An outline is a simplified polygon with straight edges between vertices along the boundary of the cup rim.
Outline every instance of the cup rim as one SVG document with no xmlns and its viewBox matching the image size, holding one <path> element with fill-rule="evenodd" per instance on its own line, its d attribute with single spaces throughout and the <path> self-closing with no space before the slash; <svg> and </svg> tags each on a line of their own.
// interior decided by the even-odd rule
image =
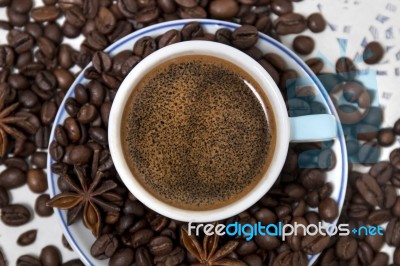
<svg viewBox="0 0 400 266">
<path fill-rule="evenodd" d="M 109 126 L 108 131 L 110 152 L 116 169 L 125 185 L 134 196 L 149 208 L 163 215 L 173 219 L 188 222 L 208 222 L 220 220 L 233 216 L 247 209 L 258 201 L 262 196 L 266 194 L 275 182 L 284 164 L 289 144 L 290 134 L 290 128 L 289 119 L 283 98 L 275 82 L 265 69 L 252 58 L 238 49 L 221 43 L 199 40 L 187 42 L 182 42 L 170 45 L 156 51 L 145 58 L 125 77 L 114 99 L 109 118 Z M 126 104 L 137 83 L 156 65 L 176 57 L 189 54 L 200 54 L 214 56 L 228 61 L 236 65 L 251 75 L 260 86 L 268 99 L 274 114 L 276 133 L 275 149 L 270 163 L 264 175 L 252 189 L 241 198 L 225 206 L 209 210 L 190 210 L 178 208 L 162 201 L 154 196 L 144 188 L 131 172 L 122 152 L 120 134 L 122 119 L 123 108 Z"/>
</svg>

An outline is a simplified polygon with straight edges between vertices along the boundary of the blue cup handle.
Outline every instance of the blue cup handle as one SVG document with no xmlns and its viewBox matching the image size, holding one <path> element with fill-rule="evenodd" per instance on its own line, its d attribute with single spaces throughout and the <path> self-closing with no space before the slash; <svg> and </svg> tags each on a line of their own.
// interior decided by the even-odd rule
<svg viewBox="0 0 400 266">
<path fill-rule="evenodd" d="M 320 114 L 316 115 L 311 115 L 296 117 L 289 117 L 291 134 L 290 141 L 293 142 L 311 142 L 324 141 L 333 139 L 337 136 L 338 122 L 334 116 L 329 114 Z"/>
</svg>

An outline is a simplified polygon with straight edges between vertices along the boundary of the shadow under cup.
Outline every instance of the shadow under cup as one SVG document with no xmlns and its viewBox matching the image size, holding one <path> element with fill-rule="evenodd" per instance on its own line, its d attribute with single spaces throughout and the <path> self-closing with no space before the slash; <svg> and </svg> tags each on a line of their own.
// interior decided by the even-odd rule
<svg viewBox="0 0 400 266">
<path fill-rule="evenodd" d="M 306 124 L 312 119 L 289 121 L 286 107 L 280 92 L 270 75 L 252 58 L 236 49 L 219 43 L 200 41 L 191 41 L 171 45 L 157 51 L 145 58 L 130 72 L 121 85 L 116 96 L 110 113 L 109 140 L 111 154 L 116 168 L 126 186 L 141 202 L 158 213 L 176 220 L 202 222 L 221 220 L 239 213 L 254 204 L 269 190 L 276 180 L 284 164 L 291 135 L 290 130 L 301 122 Z M 183 78 L 192 73 L 195 80 L 205 74 L 210 67 L 216 67 L 205 80 L 211 85 L 213 78 L 220 87 L 217 94 L 201 85 L 201 94 Z M 165 75 L 175 65 L 173 78 L 180 78 L 178 83 L 190 91 L 191 101 L 173 91 L 181 92 L 171 79 L 171 75 Z M 235 74 L 250 82 L 243 82 L 247 89 L 233 88 Z M 222 162 L 209 160 L 214 156 L 220 156 L 225 167 L 221 173 L 211 166 Z M 180 138 L 174 135 L 178 129 L 181 134 L 190 134 L 195 137 L 181 145 Z M 176 60 L 180 59 L 184 63 L 189 58 L 201 63 L 194 65 L 179 65 Z M 194 108 L 186 118 L 180 121 L 184 109 L 189 105 Z M 220 121 L 228 122 L 222 128 L 211 112 L 222 114 Z M 235 116 L 226 106 L 236 106 L 242 115 Z M 225 147 L 220 154 L 214 154 L 213 144 Z M 207 204 L 199 204 L 196 192 L 200 191 Z M 164 71 L 164 80 L 160 81 L 156 76 L 159 70 Z M 242 151 L 237 147 L 244 143 L 255 145 L 253 150 L 248 144 Z M 215 100 L 223 101 L 228 98 L 228 104 L 223 108 Z M 218 137 L 210 142 L 204 132 Z M 179 109 L 162 109 L 175 101 L 174 107 Z M 218 202 L 213 201 L 228 193 L 229 197 Z M 233 73 L 225 72 L 217 68 L 222 65 Z M 168 149 L 163 147 L 163 139 L 171 144 Z M 158 181 L 157 192 L 151 185 L 154 181 Z M 161 164 L 167 157 L 173 158 L 166 164 Z M 254 126 L 245 119 L 253 117 Z M 172 162 L 177 162 L 176 166 L 164 167 Z M 156 179 L 144 178 L 143 172 Z M 257 163 L 248 165 L 249 158 Z M 157 97 L 158 101 L 148 101 Z M 239 149 L 240 157 L 235 154 Z M 214 75 L 219 72 L 219 79 Z M 156 88 L 161 90 L 153 90 L 147 88 Z M 167 118 L 159 119 L 166 114 Z M 147 105 L 147 109 L 139 109 Z M 180 191 L 174 192 L 174 187 Z M 136 145 L 129 145 L 130 141 Z"/>
</svg>

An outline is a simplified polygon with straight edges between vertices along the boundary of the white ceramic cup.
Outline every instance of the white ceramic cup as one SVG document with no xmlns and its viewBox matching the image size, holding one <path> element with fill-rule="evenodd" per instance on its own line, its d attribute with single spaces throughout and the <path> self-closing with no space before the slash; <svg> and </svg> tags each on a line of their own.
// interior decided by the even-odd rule
<svg viewBox="0 0 400 266">
<path fill-rule="evenodd" d="M 272 187 L 280 173 L 285 161 L 290 141 L 318 141 L 332 139 L 337 136 L 337 122 L 334 116 L 327 114 L 302 116 L 289 119 L 285 103 L 279 90 L 273 79 L 264 68 L 248 55 L 232 47 L 220 43 L 205 41 L 190 41 L 170 45 L 156 51 L 145 58 L 128 74 L 122 83 L 115 98 L 110 112 L 108 133 L 109 139 L 109 147 L 114 164 L 122 180 L 132 194 L 145 205 L 156 212 L 175 220 L 197 222 L 208 222 L 220 220 L 233 216 L 247 209 L 255 203 Z M 156 198 L 144 188 L 131 172 L 123 154 L 121 137 L 122 117 L 124 108 L 131 94 L 141 79 L 151 70 L 166 61 L 185 55 L 207 55 L 223 59 L 237 65 L 253 77 L 263 90 L 273 110 L 276 130 L 276 139 L 274 152 L 271 163 L 264 175 L 253 189 L 241 198 L 225 206 L 216 209 L 200 211 L 181 209 L 170 205 Z"/>
</svg>

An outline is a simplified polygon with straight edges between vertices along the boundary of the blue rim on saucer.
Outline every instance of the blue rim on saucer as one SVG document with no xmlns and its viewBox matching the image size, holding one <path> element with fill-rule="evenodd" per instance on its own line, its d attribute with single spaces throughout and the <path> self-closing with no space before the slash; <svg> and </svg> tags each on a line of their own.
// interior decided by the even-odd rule
<svg viewBox="0 0 400 266">
<path fill-rule="evenodd" d="M 203 26 L 215 26 L 228 28 L 232 30 L 242 25 L 233 23 L 215 20 L 205 19 L 191 19 L 187 20 L 180 20 L 162 23 L 147 27 L 132 33 L 119 40 L 104 50 L 107 52 L 112 53 L 125 44 L 141 37 L 147 36 L 153 31 L 172 28 L 182 27 L 189 22 L 195 21 L 199 23 Z M 267 35 L 260 32 L 259 39 L 279 49 L 298 64 L 308 75 L 317 87 L 329 109 L 328 112 L 334 115 L 338 121 L 340 121 L 330 97 L 317 77 L 305 63 L 296 55 L 282 44 Z M 65 211 L 58 209 L 54 209 L 61 223 L 64 234 L 68 241 L 76 252 L 79 254 L 80 258 L 85 265 L 98 265 L 98 261 L 91 257 L 90 254 L 85 253 L 78 242 L 74 237 L 67 223 Z M 338 128 L 338 140 L 340 144 L 342 165 L 340 181 L 339 195 L 336 200 L 338 204 L 340 212 L 343 205 L 347 183 L 347 176 L 348 168 L 347 153 L 344 135 L 341 125 Z M 74 95 L 74 90 L 77 84 L 82 83 L 85 79 L 83 75 L 84 71 L 82 71 L 75 80 L 66 94 L 61 104 L 54 121 L 50 137 L 49 143 L 53 142 L 55 127 L 63 121 L 59 121 L 66 115 L 65 106 L 66 100 L 70 97 Z M 48 179 L 51 197 L 54 197 L 57 193 L 57 176 L 51 170 L 51 166 L 54 162 L 49 154 L 47 162 Z M 315 262 L 319 255 L 308 256 L 310 266 Z M 332 224 L 338 223 L 336 219 Z M 92 66 L 90 64 L 86 68 Z"/>
</svg>

